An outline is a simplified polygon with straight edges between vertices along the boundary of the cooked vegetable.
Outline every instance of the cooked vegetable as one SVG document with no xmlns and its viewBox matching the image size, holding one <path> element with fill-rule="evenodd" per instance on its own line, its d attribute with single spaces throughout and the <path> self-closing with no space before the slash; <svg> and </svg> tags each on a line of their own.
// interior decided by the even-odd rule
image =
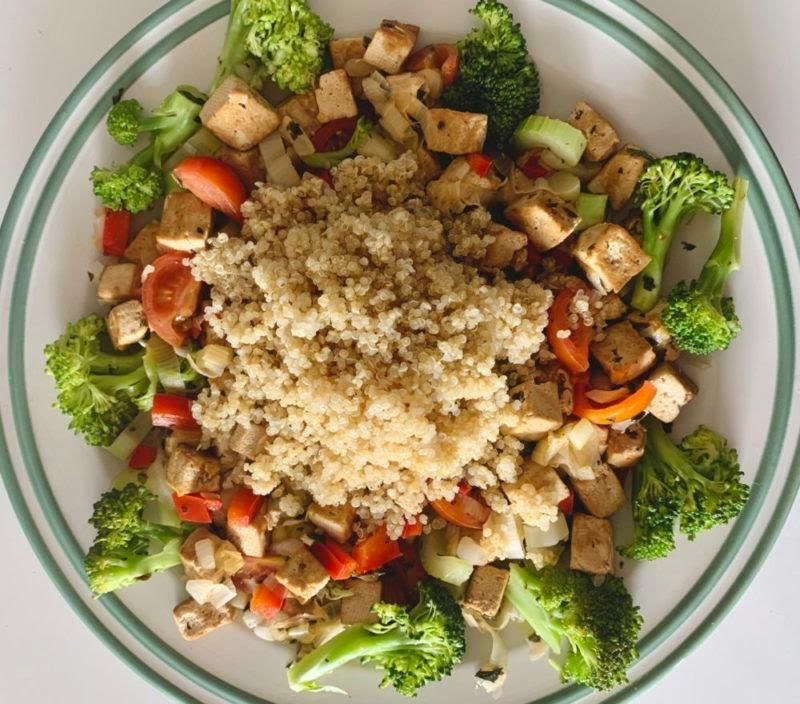
<svg viewBox="0 0 800 704">
<path fill-rule="evenodd" d="M 422 548 L 420 552 L 420 559 L 427 574 L 446 583 L 458 586 L 467 583 L 473 571 L 473 565 L 458 557 L 447 554 L 445 545 L 446 541 L 445 531 L 439 530 L 425 535 L 422 539 Z"/>
<path fill-rule="evenodd" d="M 575 290 L 571 288 L 565 288 L 556 297 L 549 311 L 550 319 L 546 331 L 549 344 L 553 353 L 564 367 L 573 374 L 585 372 L 589 367 L 589 346 L 591 342 L 593 333 L 592 328 L 581 321 L 577 323 L 576 329 L 571 330 L 569 317 L 571 303 L 576 294 Z"/>
<path fill-rule="evenodd" d="M 102 249 L 104 255 L 120 257 L 123 256 L 129 240 L 132 216 L 130 212 L 123 210 L 116 210 L 105 209 L 102 234 Z"/>
<path fill-rule="evenodd" d="M 722 214 L 720 235 L 715 247 L 705 264 L 698 279 L 690 283 L 682 282 L 673 288 L 668 297 L 662 316 L 662 321 L 672 337 L 673 342 L 681 349 L 692 354 L 706 355 L 718 350 L 726 349 L 741 329 L 732 298 L 723 297 L 723 289 L 728 276 L 740 266 L 741 235 L 748 187 L 748 181 L 737 177 L 734 181 L 734 203 Z"/>
<path fill-rule="evenodd" d="M 581 231 L 595 225 L 605 221 L 608 196 L 584 193 L 580 193 L 575 203 L 578 214 L 581 220 L 575 231 Z"/>
<path fill-rule="evenodd" d="M 139 412 L 150 408 L 156 388 L 155 376 L 145 363 L 143 350 L 132 352 L 112 351 L 108 342 L 106 324 L 98 315 L 89 315 L 76 322 L 68 324 L 66 332 L 57 340 L 45 347 L 46 369 L 56 382 L 57 397 L 56 406 L 61 412 L 70 417 L 69 427 L 82 435 L 88 444 L 96 446 L 110 445 Z"/>
<path fill-rule="evenodd" d="M 228 525 L 239 526 L 249 526 L 264 503 L 264 496 L 254 494 L 250 488 L 241 485 L 231 499 L 228 507 L 227 516 Z"/>
<path fill-rule="evenodd" d="M 558 171 L 547 178 L 548 189 L 564 200 L 571 202 L 576 202 L 580 195 L 581 184 L 579 178 L 573 174 L 565 171 Z"/>
<path fill-rule="evenodd" d="M 257 614 L 262 618 L 268 620 L 273 618 L 280 612 L 284 605 L 287 593 L 285 587 L 278 582 L 271 574 L 266 578 L 264 582 L 255 587 L 249 606 L 250 610 Z"/>
<path fill-rule="evenodd" d="M 734 192 L 725 175 L 709 168 L 700 157 L 688 153 L 681 153 L 656 160 L 646 168 L 638 182 L 636 197 L 642 212 L 643 230 L 642 248 L 651 258 L 650 262 L 638 277 L 631 304 L 641 312 L 648 312 L 657 302 L 660 294 L 663 271 L 674 234 L 683 222 L 699 211 L 718 214 L 728 209 L 733 201 Z"/>
<path fill-rule="evenodd" d="M 568 166 L 575 166 L 580 160 L 587 143 L 586 139 L 581 131 L 565 122 L 552 118 L 540 115 L 530 115 L 517 126 L 513 134 L 513 145 L 519 152 L 535 148 L 543 148 L 548 149 L 561 159 Z"/>
<path fill-rule="evenodd" d="M 133 451 L 128 459 L 128 468 L 140 470 L 149 468 L 153 463 L 157 457 L 158 451 L 154 445 L 140 444 Z"/>
<path fill-rule="evenodd" d="M 192 430 L 199 429 L 199 425 L 192 415 L 192 398 L 170 394 L 160 393 L 153 396 L 151 415 L 154 427 L 161 427 L 179 430 Z"/>
<path fill-rule="evenodd" d="M 430 502 L 431 508 L 449 523 L 468 529 L 480 529 L 487 520 L 491 514 L 491 510 L 478 498 L 469 491 L 459 491 L 452 501 L 438 499 Z"/>
<path fill-rule="evenodd" d="M 492 158 L 482 153 L 471 153 L 466 156 L 467 162 L 473 171 L 481 177 L 486 177 L 492 168 Z"/>
<path fill-rule="evenodd" d="M 371 131 L 372 127 L 370 123 L 364 119 L 360 119 L 357 124 L 353 133 L 346 145 L 338 150 L 330 152 L 315 152 L 311 154 L 305 154 L 300 156 L 301 160 L 308 166 L 315 169 L 331 169 L 345 159 L 354 155 L 362 144 L 368 137 Z"/>
<path fill-rule="evenodd" d="M 175 347 L 181 347 L 186 339 L 189 326 L 185 324 L 195 313 L 199 300 L 201 289 L 201 282 L 195 279 L 190 268 L 183 263 L 189 256 L 182 252 L 169 252 L 158 257 L 152 264 L 153 270 L 145 279 L 142 285 L 142 302 L 149 327 L 166 342 Z"/>
<path fill-rule="evenodd" d="M 255 88 L 260 88 L 267 79 L 274 81 L 279 87 L 299 93 L 311 88 L 322 67 L 327 45 L 333 34 L 333 29 L 309 8 L 305 0 L 231 0 L 231 8 L 225 40 L 219 59 L 219 66 L 214 82 L 214 88 L 228 75 L 234 72 Z"/>
<path fill-rule="evenodd" d="M 626 421 L 634 418 L 644 412 L 656 394 L 656 387 L 650 381 L 644 381 L 635 392 L 628 393 L 623 389 L 621 390 L 623 397 L 612 401 L 606 405 L 596 406 L 589 400 L 585 380 L 581 380 L 574 384 L 573 414 L 599 425 L 609 425 Z"/>
<path fill-rule="evenodd" d="M 173 493 L 172 498 L 176 512 L 182 521 L 191 523 L 204 524 L 212 523 L 211 512 L 207 500 L 202 496 L 195 494 L 190 494 L 180 495 Z"/>
<path fill-rule="evenodd" d="M 329 538 L 323 542 L 317 541 L 310 548 L 311 552 L 323 566 L 332 580 L 342 580 L 350 578 L 359 568 L 358 564 L 346 550 Z"/>
<path fill-rule="evenodd" d="M 627 670 L 638 657 L 637 642 L 642 623 L 642 617 L 620 578 L 607 577 L 601 586 L 594 586 L 591 576 L 580 572 L 549 567 L 533 572 L 513 563 L 510 567 L 511 576 L 506 591 L 506 596 L 542 640 L 558 655 L 562 653 L 562 643 L 566 641 L 565 658 L 557 665 L 563 682 L 576 682 L 601 691 L 608 690 L 627 681 Z"/>
<path fill-rule="evenodd" d="M 389 539 L 385 525 L 382 525 L 370 535 L 363 538 L 357 542 L 352 551 L 352 557 L 358 565 L 358 574 L 364 574 L 376 570 L 402 555 L 400 547 L 396 540 Z"/>
<path fill-rule="evenodd" d="M 90 523 L 97 531 L 97 535 L 85 559 L 85 568 L 91 589 L 97 596 L 129 586 L 139 579 L 180 564 L 179 550 L 183 540 L 194 527 L 189 525 L 178 527 L 156 523 L 145 519 L 144 512 L 147 505 L 158 501 L 157 496 L 142 484 L 130 483 L 120 489 L 113 489 L 103 494 L 94 507 Z M 158 551 L 150 553 L 150 545 L 156 543 L 159 547 Z"/>
<path fill-rule="evenodd" d="M 441 97 L 445 106 L 458 110 L 489 115 L 488 137 L 491 142 L 502 147 L 508 142 L 520 121 L 537 110 L 539 105 L 539 75 L 534 63 L 530 60 L 526 43 L 518 25 L 506 6 L 497 0 L 479 0 L 471 12 L 481 22 L 481 26 L 475 29 L 457 44 L 460 55 L 459 73 L 455 81 Z"/>
<path fill-rule="evenodd" d="M 121 144 L 133 144 L 138 134 L 146 132 L 150 134 L 150 143 L 125 164 L 115 169 L 94 168 L 91 175 L 95 195 L 111 210 L 125 210 L 135 213 L 148 209 L 164 192 L 164 173 L 162 169 L 164 160 L 184 144 L 200 128 L 199 112 L 207 97 L 192 86 L 180 86 L 166 98 L 160 107 L 148 118 L 141 118 L 142 107 L 136 100 L 122 101 L 113 107 L 108 117 L 107 125 L 110 135 Z"/>
<path fill-rule="evenodd" d="M 429 69 L 437 69 L 441 74 L 441 78 L 444 88 L 449 87 L 456 79 L 459 68 L 459 55 L 457 47 L 451 44 L 441 43 L 424 47 L 413 54 L 407 59 L 404 66 L 405 70 L 414 72 Z"/>
<path fill-rule="evenodd" d="M 736 450 L 728 446 L 724 438 L 703 425 L 675 445 L 670 439 L 659 422 L 649 417 L 643 423 L 647 431 L 646 451 L 634 471 L 633 503 L 634 533 L 632 543 L 621 549 L 622 554 L 632 559 L 651 560 L 666 556 L 675 548 L 674 529 L 675 518 L 679 519 L 680 530 L 692 540 L 702 531 L 727 523 L 741 512 L 749 497 L 749 487 L 743 483 Z"/>
<path fill-rule="evenodd" d="M 203 202 L 241 224 L 244 220 L 241 210 L 242 205 L 247 199 L 247 190 L 235 170 L 229 165 L 218 159 L 207 156 L 192 156 L 184 158 L 172 172 L 180 184 Z"/>
<path fill-rule="evenodd" d="M 293 665 L 288 671 L 289 686 L 295 691 L 341 691 L 337 689 L 317 684 L 317 680 L 356 658 L 364 664 L 372 664 L 386 674 L 380 686 L 385 687 L 391 684 L 398 692 L 407 696 L 414 696 L 421 686 L 450 674 L 465 653 L 465 626 L 460 607 L 445 589 L 430 579 L 419 585 L 420 600 L 416 606 L 410 609 L 388 603 L 378 603 L 373 608 L 379 619 L 375 625 L 355 625 L 326 642 Z"/>
</svg>

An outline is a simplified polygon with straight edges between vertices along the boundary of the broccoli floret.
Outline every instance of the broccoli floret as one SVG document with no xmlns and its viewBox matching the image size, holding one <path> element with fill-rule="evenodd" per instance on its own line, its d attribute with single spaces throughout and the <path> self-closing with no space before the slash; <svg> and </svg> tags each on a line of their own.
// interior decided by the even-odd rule
<svg viewBox="0 0 800 704">
<path fill-rule="evenodd" d="M 305 0 L 232 0 L 227 31 L 214 84 L 217 87 L 228 74 L 235 73 L 259 89 L 268 78 L 282 88 L 298 93 L 310 89 L 322 69 L 327 44 L 333 35 L 333 29 L 309 8 Z"/>
<path fill-rule="evenodd" d="M 560 671 L 562 681 L 578 683 L 603 691 L 627 682 L 627 670 L 638 657 L 637 643 L 642 624 L 642 618 L 622 580 L 615 577 L 607 577 L 601 585 L 595 586 L 590 576 L 585 573 L 553 567 L 546 567 L 535 572 L 516 564 L 511 564 L 506 596 L 522 616 L 556 655 L 562 654 L 562 645 L 565 640 L 567 647 L 562 662 L 554 663 Z"/>
<path fill-rule="evenodd" d="M 430 579 L 419 585 L 420 602 L 410 610 L 402 606 L 384 603 L 377 604 L 372 608 L 378 617 L 378 623 L 353 626 L 323 644 L 294 664 L 288 671 L 289 686 L 295 691 L 333 690 L 317 684 L 318 679 L 352 660 L 359 659 L 363 663 L 369 663 L 385 673 L 380 687 L 391 685 L 403 695 L 414 696 L 418 689 L 429 682 L 437 681 L 450 674 L 455 664 L 461 660 L 465 651 L 465 623 L 459 607 L 453 598 L 441 585 Z"/>
<path fill-rule="evenodd" d="M 733 199 L 733 190 L 724 174 L 712 170 L 697 156 L 687 153 L 664 157 L 653 162 L 646 168 L 639 180 L 637 187 L 636 199 L 642 211 L 643 233 L 642 247 L 651 258 L 650 262 L 638 277 L 631 304 L 640 312 L 648 312 L 658 301 L 666 258 L 674 235 L 679 226 L 698 211 L 720 213 L 729 208 Z"/>
<path fill-rule="evenodd" d="M 45 347 L 46 370 L 55 379 L 57 392 L 56 407 L 70 417 L 70 428 L 83 435 L 88 444 L 98 446 L 109 445 L 140 410 L 149 410 L 157 384 L 156 376 L 146 365 L 144 350 L 133 352 L 109 351 L 105 321 L 93 313 L 68 326 L 66 332 L 58 339 Z"/>
<path fill-rule="evenodd" d="M 192 86 L 180 86 L 149 116 L 143 118 L 143 109 L 138 101 L 131 99 L 119 102 L 112 108 L 107 118 L 107 128 L 110 135 L 120 144 L 132 145 L 141 133 L 150 133 L 150 143 L 125 164 L 114 169 L 95 167 L 91 175 L 94 193 L 107 208 L 114 210 L 124 209 L 134 213 L 150 208 L 155 200 L 163 195 L 164 185 L 163 161 L 185 143 L 199 128 L 199 113 L 207 97 Z"/>
<path fill-rule="evenodd" d="M 723 297 L 723 289 L 728 276 L 740 267 L 740 244 L 748 182 L 740 177 L 734 180 L 734 203 L 722 214 L 719 238 L 697 281 L 689 283 L 681 282 L 670 292 L 662 317 L 662 321 L 671 334 L 674 342 L 680 349 L 693 354 L 706 355 L 718 350 L 726 349 L 741 329 L 732 298 Z"/>
<path fill-rule="evenodd" d="M 622 554 L 633 559 L 655 559 L 665 556 L 674 549 L 674 521 L 678 518 L 680 530 L 692 540 L 702 531 L 727 523 L 741 512 L 749 497 L 749 487 L 740 480 L 742 476 L 736 451 L 718 434 L 703 425 L 686 437 L 678 446 L 674 444 L 658 421 L 649 417 L 644 422 L 647 432 L 645 455 L 635 470 L 633 505 L 634 537 L 631 544 L 621 549 Z"/>
<path fill-rule="evenodd" d="M 155 494 L 142 484 L 130 483 L 120 489 L 113 489 L 105 493 L 94 506 L 93 514 L 89 522 L 97 531 L 96 538 L 85 559 L 85 569 L 90 587 L 97 596 L 126 587 L 151 574 L 180 564 L 179 550 L 183 540 L 193 528 L 189 523 L 175 527 L 146 521 L 143 516 L 145 509 L 149 504 L 158 500 Z M 151 554 L 150 550 L 153 543 L 160 544 L 160 550 Z"/>
<path fill-rule="evenodd" d="M 524 37 L 508 8 L 496 0 L 480 0 L 471 11 L 483 24 L 458 42 L 460 57 L 459 74 L 455 82 L 443 95 L 443 103 L 452 109 L 488 114 L 488 139 L 501 148 L 508 142 L 517 126 L 523 119 L 538 109 L 540 92 L 538 70 L 529 57 Z"/>
</svg>

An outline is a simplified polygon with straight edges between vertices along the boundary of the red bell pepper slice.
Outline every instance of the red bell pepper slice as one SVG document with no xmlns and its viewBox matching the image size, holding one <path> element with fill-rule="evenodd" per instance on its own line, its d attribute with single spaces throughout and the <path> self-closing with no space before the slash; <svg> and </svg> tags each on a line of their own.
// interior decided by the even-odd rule
<svg viewBox="0 0 800 704">
<path fill-rule="evenodd" d="M 175 508 L 180 519 L 185 522 L 194 523 L 211 523 L 211 514 L 205 499 L 201 496 L 193 494 L 189 494 L 180 496 L 176 493 L 172 493 L 172 498 Z"/>
<path fill-rule="evenodd" d="M 466 156 L 467 162 L 474 172 L 481 177 L 485 177 L 491 170 L 493 162 L 490 157 L 481 153 L 471 153 Z"/>
<path fill-rule="evenodd" d="M 521 168 L 522 171 L 525 176 L 534 181 L 538 178 L 545 178 L 551 174 L 551 170 L 543 166 L 539 161 L 537 155 L 532 155 L 524 164 Z"/>
<path fill-rule="evenodd" d="M 342 580 L 347 579 L 353 575 L 358 568 L 358 564 L 346 550 L 330 539 L 326 539 L 325 543 L 317 541 L 309 548 L 312 553 L 323 566 L 333 580 Z"/>
<path fill-rule="evenodd" d="M 250 601 L 250 610 L 267 620 L 271 619 L 281 611 L 285 602 L 286 596 L 286 589 L 271 575 L 266 578 L 264 582 L 256 586 Z"/>
<path fill-rule="evenodd" d="M 140 444 L 134 449 L 129 458 L 128 463 L 128 467 L 132 469 L 143 470 L 149 468 L 153 463 L 157 456 L 157 448 L 150 445 Z"/>
<path fill-rule="evenodd" d="M 264 500 L 264 496 L 256 495 L 247 487 L 240 487 L 231 499 L 228 509 L 227 516 L 228 524 L 236 526 L 248 526 L 252 522 L 262 505 Z"/>
<path fill-rule="evenodd" d="M 131 212 L 123 210 L 116 211 L 105 208 L 105 212 L 102 235 L 102 247 L 104 255 L 122 257 L 128 245 L 132 218 Z"/>
<path fill-rule="evenodd" d="M 398 541 L 389 539 L 385 525 L 382 525 L 373 533 L 357 542 L 351 555 L 357 564 L 357 570 L 360 575 L 374 571 L 400 556 L 401 552 Z"/>
<path fill-rule="evenodd" d="M 656 386 L 649 381 L 644 381 L 638 389 L 624 398 L 609 405 L 597 407 L 593 405 L 585 395 L 586 387 L 586 379 L 579 379 L 573 386 L 573 414 L 578 417 L 584 418 L 598 425 L 608 425 L 632 419 L 645 411 L 656 394 Z"/>
<path fill-rule="evenodd" d="M 589 348 L 592 336 L 592 328 L 579 321 L 577 329 L 571 330 L 569 319 L 569 306 L 576 292 L 573 288 L 566 288 L 559 293 L 552 305 L 549 312 L 549 322 L 547 328 L 547 338 L 553 353 L 564 368 L 571 373 L 575 374 L 585 372 L 589 367 Z M 560 332 L 565 330 L 570 331 L 570 335 L 566 338 L 558 336 Z"/>
<path fill-rule="evenodd" d="M 191 409 L 193 401 L 191 398 L 170 394 L 161 393 L 155 394 L 151 411 L 151 418 L 153 426 L 182 430 L 198 430 L 200 427 L 192 414 Z"/>
<path fill-rule="evenodd" d="M 463 493 L 459 490 L 452 502 L 441 499 L 431 501 L 431 506 L 438 515 L 453 524 L 463 528 L 472 529 L 480 529 L 491 515 L 491 510 L 479 499 L 469 493 Z"/>
<path fill-rule="evenodd" d="M 418 519 L 414 519 L 406 522 L 401 533 L 401 538 L 405 540 L 422 535 L 423 529 L 422 523 Z"/>
<path fill-rule="evenodd" d="M 573 513 L 574 507 L 574 493 L 570 487 L 568 487 L 569 495 L 563 499 L 558 503 L 558 509 L 567 516 L 569 516 Z"/>
</svg>

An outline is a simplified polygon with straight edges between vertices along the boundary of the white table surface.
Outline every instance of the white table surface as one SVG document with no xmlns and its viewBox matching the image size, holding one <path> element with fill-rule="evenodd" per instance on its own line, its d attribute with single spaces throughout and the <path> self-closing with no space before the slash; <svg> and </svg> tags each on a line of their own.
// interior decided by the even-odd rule
<svg viewBox="0 0 800 704">
<path fill-rule="evenodd" d="M 0 489 L 0 534 L 4 545 L 0 605 L 0 701 L 18 704 L 63 703 L 166 704 L 173 701 L 150 687 L 105 649 L 63 602 L 29 548 L 4 494 Z M 46 123 L 84 72 L 134 24 L 162 3 L 158 0 L 32 0 L 21 3 L 1 0 L 0 15 L 0 211 L 4 210 L 18 175 Z M 796 681 L 800 650 L 800 601 L 797 597 L 800 574 L 797 547 L 800 542 L 800 508 L 790 518 L 766 564 L 736 608 L 704 643 L 669 675 L 638 699 L 645 704 L 786 702 L 800 702 Z M 797 194 L 800 190 L 800 92 L 797 87 L 800 66 L 797 29 L 800 25 L 800 3 L 790 0 L 646 0 L 642 3 L 674 26 L 716 66 L 750 108 L 782 160 Z"/>
</svg>

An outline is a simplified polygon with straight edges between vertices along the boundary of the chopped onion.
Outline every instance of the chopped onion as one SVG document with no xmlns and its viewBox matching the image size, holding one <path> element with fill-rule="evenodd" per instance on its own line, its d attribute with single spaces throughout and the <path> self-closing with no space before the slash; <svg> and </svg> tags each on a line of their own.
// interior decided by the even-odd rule
<svg viewBox="0 0 800 704">
<path fill-rule="evenodd" d="M 408 139 L 409 133 L 413 131 L 410 123 L 407 119 L 394 104 L 389 103 L 385 108 L 379 122 L 389 135 L 397 141 L 404 144 L 406 139 Z"/>
<path fill-rule="evenodd" d="M 207 538 L 198 541 L 195 545 L 195 552 L 199 566 L 204 570 L 212 571 L 216 569 L 215 552 L 215 547 L 213 541 Z"/>
<path fill-rule="evenodd" d="M 233 352 L 231 348 L 223 345 L 215 344 L 208 344 L 195 354 L 194 359 L 196 366 L 200 373 L 209 378 L 216 378 L 222 375 L 233 359 Z"/>
<path fill-rule="evenodd" d="M 547 178 L 548 186 L 550 191 L 567 201 L 572 202 L 576 201 L 580 194 L 581 184 L 580 179 L 573 174 L 563 171 L 559 171 Z"/>
<path fill-rule="evenodd" d="M 185 391 L 185 385 L 180 370 L 180 361 L 173 347 L 154 333 L 151 334 L 146 346 L 146 354 L 151 364 L 155 369 L 159 379 L 166 391 L 172 393 Z"/>
<path fill-rule="evenodd" d="M 121 460 L 127 461 L 133 451 L 142 441 L 152 428 L 151 417 L 149 413 L 140 413 L 124 428 L 113 442 L 104 448 L 111 454 Z"/>
<path fill-rule="evenodd" d="M 291 186 L 298 185 L 301 181 L 300 177 L 288 153 L 286 153 L 266 165 L 267 176 L 270 183 L 280 186 Z"/>
<path fill-rule="evenodd" d="M 273 132 L 260 143 L 258 148 L 264 164 L 268 164 L 286 153 L 285 145 L 279 131 Z"/>
<path fill-rule="evenodd" d="M 246 627 L 251 629 L 255 629 L 262 623 L 263 619 L 257 614 L 253 612 L 248 610 L 242 615 L 242 619 Z"/>
<path fill-rule="evenodd" d="M 375 67 L 368 63 L 362 58 L 351 58 L 345 63 L 344 68 L 348 76 L 358 78 L 365 78 L 375 71 Z"/>
<path fill-rule="evenodd" d="M 366 99 L 371 103 L 380 116 L 390 104 L 390 94 L 388 89 L 388 85 L 382 85 L 379 79 L 383 77 L 376 72 L 370 76 L 363 79 L 362 86 Z"/>
<path fill-rule="evenodd" d="M 486 565 L 489 561 L 489 557 L 486 552 L 477 542 L 470 537 L 464 536 L 459 541 L 455 552 L 457 557 L 474 566 Z"/>
<path fill-rule="evenodd" d="M 572 447 L 577 450 L 583 449 L 589 441 L 595 437 L 594 425 L 589 421 L 585 419 L 581 420 L 573 424 L 568 435 L 569 442 Z"/>
<path fill-rule="evenodd" d="M 230 605 L 237 609 L 242 610 L 246 609 L 249 602 L 249 596 L 245 592 L 241 592 L 237 591 L 236 597 L 235 597 L 230 601 Z"/>
<path fill-rule="evenodd" d="M 559 512 L 556 520 L 545 530 L 533 526 L 525 525 L 523 526 L 526 548 L 530 550 L 549 547 L 556 545 L 569 537 L 569 531 L 564 514 Z"/>
<path fill-rule="evenodd" d="M 237 596 L 236 590 L 227 584 L 219 584 L 209 580 L 197 579 L 195 580 L 188 580 L 186 586 L 187 592 L 200 604 L 211 604 L 215 609 L 220 609 Z"/>
<path fill-rule="evenodd" d="M 441 95 L 443 91 L 443 82 L 441 73 L 438 69 L 430 68 L 426 68 L 416 72 L 425 80 L 426 100 L 427 104 L 433 104 Z"/>
<path fill-rule="evenodd" d="M 364 142 L 360 144 L 357 150 L 358 154 L 365 156 L 378 158 L 387 163 L 392 161 L 397 158 L 398 152 L 393 142 L 386 138 L 378 134 L 373 130 Z"/>
<path fill-rule="evenodd" d="M 287 116 L 284 118 L 279 130 L 281 135 L 285 141 L 291 144 L 296 153 L 300 156 L 306 155 L 314 153 L 315 149 L 312 141 L 299 124 Z"/>
</svg>

